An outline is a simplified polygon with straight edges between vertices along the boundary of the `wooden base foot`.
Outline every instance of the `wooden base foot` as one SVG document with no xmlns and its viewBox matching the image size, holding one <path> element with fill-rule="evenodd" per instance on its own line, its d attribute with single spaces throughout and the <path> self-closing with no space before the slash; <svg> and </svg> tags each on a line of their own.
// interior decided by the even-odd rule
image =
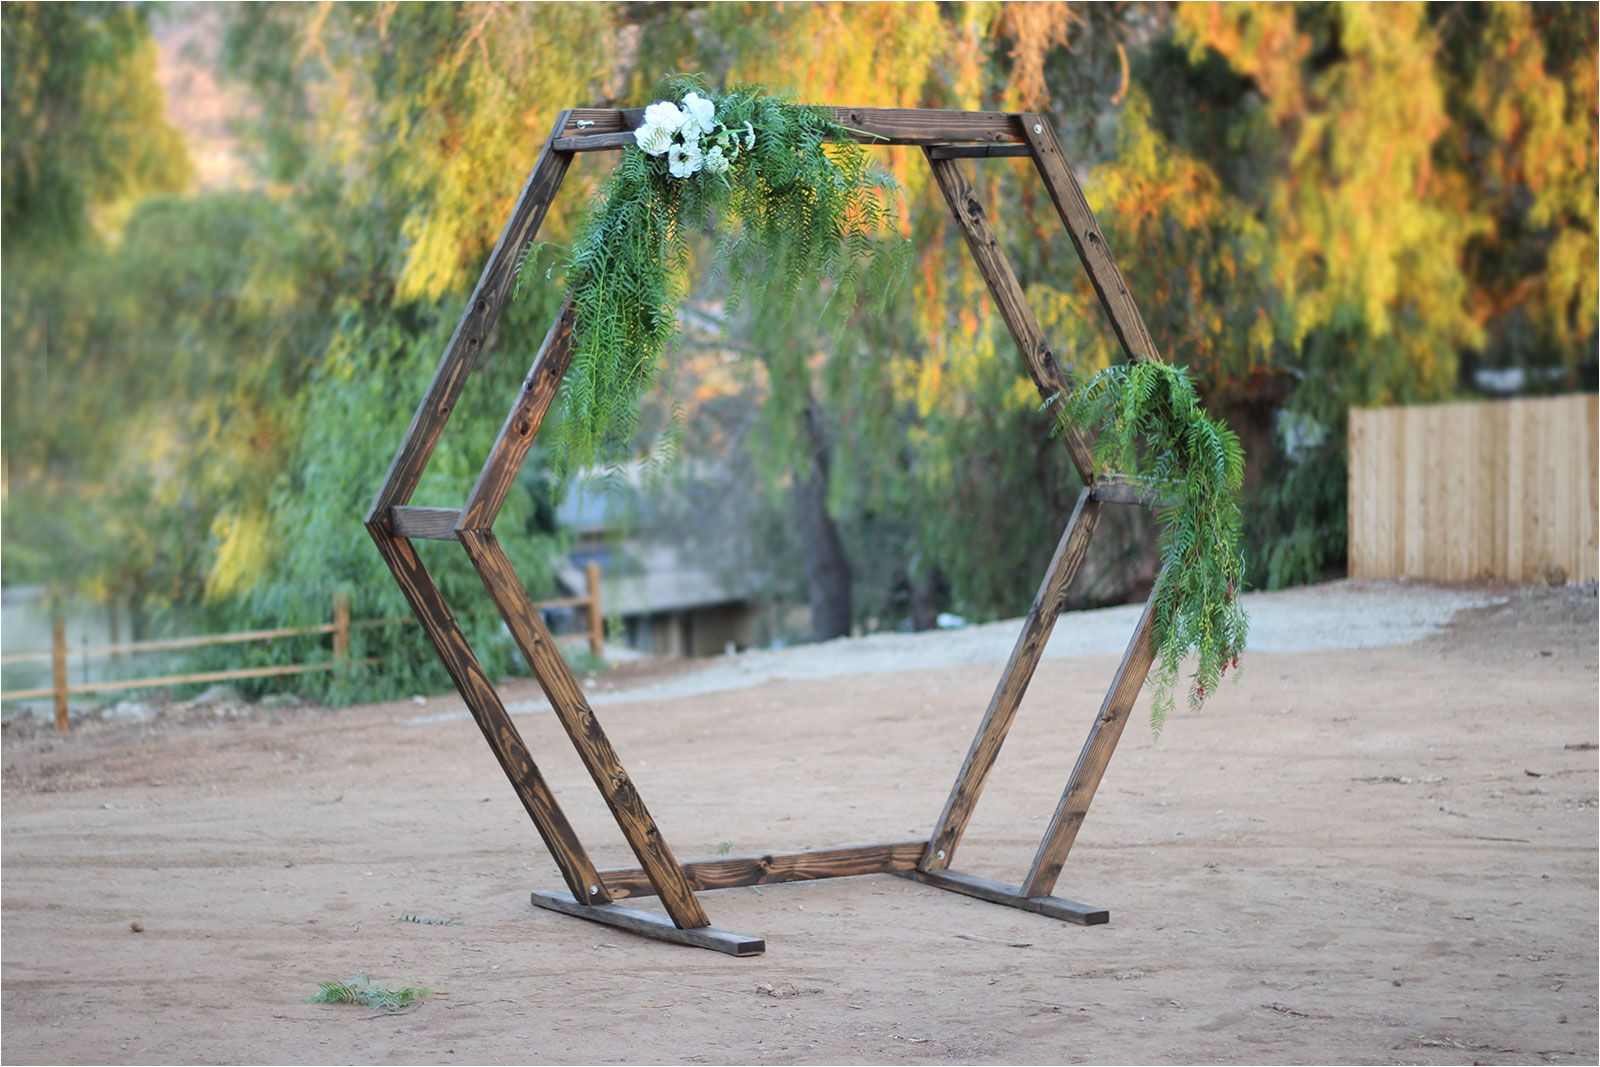
<svg viewBox="0 0 1600 1067">
<path fill-rule="evenodd" d="M 667 917 L 617 904 L 582 904 L 566 891 L 533 891 L 530 899 L 535 906 L 602 923 L 660 940 L 709 949 L 736 956 L 761 955 L 765 950 L 764 940 L 736 934 L 713 927 L 678 928 Z"/>
<path fill-rule="evenodd" d="M 899 876 L 962 894 L 1081 925 L 1096 925 L 1109 923 L 1109 911 L 1053 896 L 1028 897 L 1017 887 L 956 871 L 932 871 L 913 870 L 895 873 Z"/>
</svg>

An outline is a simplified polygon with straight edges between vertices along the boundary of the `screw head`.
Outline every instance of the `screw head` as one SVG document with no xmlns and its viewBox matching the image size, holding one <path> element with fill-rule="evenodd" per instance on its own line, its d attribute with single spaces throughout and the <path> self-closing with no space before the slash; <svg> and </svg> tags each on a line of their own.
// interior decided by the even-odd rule
<svg viewBox="0 0 1600 1067">
<path fill-rule="evenodd" d="M 1038 124 L 1034 124 L 1032 129 L 1035 134 L 1039 134 L 1042 133 L 1042 124 Z"/>
<path fill-rule="evenodd" d="M 591 895 L 599 895 L 599 889 L 598 885 L 592 885 L 590 888 Z"/>
<path fill-rule="evenodd" d="M 941 849 L 936 851 L 936 858 L 941 859 L 941 860 L 945 858 L 946 854 L 945 850 Z"/>
</svg>

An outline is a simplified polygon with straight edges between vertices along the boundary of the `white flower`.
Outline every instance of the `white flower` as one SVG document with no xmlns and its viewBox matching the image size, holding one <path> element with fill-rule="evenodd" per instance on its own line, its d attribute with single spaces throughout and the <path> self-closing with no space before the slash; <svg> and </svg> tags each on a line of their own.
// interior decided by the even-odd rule
<svg viewBox="0 0 1600 1067">
<path fill-rule="evenodd" d="M 690 143 L 686 145 L 673 144 L 668 152 L 669 173 L 674 177 L 686 178 L 700 170 L 703 163 L 702 153 L 697 143 Z"/>
<path fill-rule="evenodd" d="M 753 148 L 755 143 L 755 132 L 752 124 L 748 121 L 744 122 L 745 135 L 744 146 L 747 150 Z"/>
<path fill-rule="evenodd" d="M 714 102 L 691 90 L 683 99 L 683 109 L 687 114 L 688 121 L 686 125 L 696 126 L 702 135 L 714 132 L 717 124 L 715 118 L 715 107 Z"/>
<path fill-rule="evenodd" d="M 669 101 L 658 101 L 646 106 L 644 114 L 644 124 L 658 127 L 668 133 L 674 133 L 683 128 L 688 120 L 688 116 L 675 104 Z"/>
<path fill-rule="evenodd" d="M 724 154 L 722 148 L 713 146 L 705 155 L 703 164 L 706 171 L 713 175 L 720 175 L 725 173 L 731 165 L 729 160 Z"/>
<path fill-rule="evenodd" d="M 667 152 L 673 143 L 673 135 L 667 130 L 659 126 L 647 123 L 636 130 L 634 134 L 636 142 L 641 149 L 649 156 L 659 156 Z"/>
</svg>

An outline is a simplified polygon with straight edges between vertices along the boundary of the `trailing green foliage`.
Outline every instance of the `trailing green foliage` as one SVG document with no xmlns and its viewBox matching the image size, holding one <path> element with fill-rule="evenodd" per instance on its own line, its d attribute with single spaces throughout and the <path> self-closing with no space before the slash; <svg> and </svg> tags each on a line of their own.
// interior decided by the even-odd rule
<svg viewBox="0 0 1600 1067">
<path fill-rule="evenodd" d="M 351 1004 L 393 1011 L 405 1009 L 425 999 L 435 991 L 419 987 L 392 987 L 372 984 L 368 976 L 363 974 L 345 981 L 321 982 L 317 993 L 308 998 L 311 1003 L 332 1004 Z"/>
<path fill-rule="evenodd" d="M 654 379 L 661 356 L 678 334 L 680 308 L 687 295 L 693 240 L 714 218 L 723 223 L 714 258 L 730 284 L 729 308 L 769 294 L 779 315 L 799 288 L 825 279 L 832 289 L 826 313 L 840 322 L 854 310 L 863 286 L 882 302 L 894 292 L 909 260 L 906 240 L 877 241 L 879 233 L 894 232 L 898 187 L 889 175 L 871 166 L 865 149 L 821 109 L 776 98 L 757 86 L 739 86 L 709 101 L 699 80 L 677 77 L 666 84 L 662 96 L 715 108 L 712 129 L 689 118 L 692 137 L 648 123 L 649 112 L 664 105 L 669 116 L 688 115 L 671 102 L 648 109 L 646 128 L 666 140 L 629 146 L 578 230 L 567 264 L 575 311 L 572 372 L 566 378 L 559 441 L 564 459 L 575 466 L 622 453 L 632 441 L 642 395 Z"/>
<path fill-rule="evenodd" d="M 1062 421 L 1099 433 L 1094 448 L 1097 468 L 1140 476 L 1155 482 L 1170 501 L 1157 509 L 1162 569 L 1154 590 L 1154 635 L 1158 655 L 1151 723 L 1157 734 L 1174 703 L 1173 694 L 1184 658 L 1193 651 L 1199 659 L 1188 693 L 1190 707 L 1198 710 L 1230 668 L 1237 668 L 1247 633 L 1248 618 L 1238 601 L 1245 565 L 1239 547 L 1242 525 L 1238 494 L 1242 484 L 1244 456 L 1237 436 L 1222 422 L 1205 414 L 1186 368 L 1155 361 L 1111 365 L 1083 382 L 1062 407 Z"/>
</svg>

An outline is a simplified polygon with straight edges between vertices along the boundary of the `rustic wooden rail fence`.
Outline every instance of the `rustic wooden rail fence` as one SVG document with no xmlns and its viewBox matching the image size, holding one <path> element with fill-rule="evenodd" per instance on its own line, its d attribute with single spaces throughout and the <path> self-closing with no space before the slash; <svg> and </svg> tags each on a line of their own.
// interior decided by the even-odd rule
<svg viewBox="0 0 1600 1067">
<path fill-rule="evenodd" d="M 68 698 L 75 695 L 282 676 L 336 669 L 348 660 L 352 630 L 416 623 L 412 617 L 351 620 L 347 596 L 340 594 L 333 599 L 331 622 L 313 626 L 279 628 L 134 642 L 69 650 L 63 620 L 58 614 L 52 618 L 51 650 L 0 655 L 0 666 L 32 662 L 51 662 L 52 685 L 0 692 L 0 702 L 53 697 L 56 729 L 61 732 L 69 731 Z M 213 646 L 332 634 L 332 659 L 317 662 L 119 679 L 108 679 L 68 684 L 68 651 L 87 658 L 191 649 Z M 598 564 L 590 563 L 585 568 L 585 595 L 536 601 L 537 609 L 571 608 L 586 610 L 587 628 L 583 635 L 595 657 L 603 654 L 604 628 L 601 591 L 601 573 Z"/>
<path fill-rule="evenodd" d="M 1418 577 L 1449 581 L 1493 579 L 1512 581 L 1585 580 L 1597 577 L 1597 473 L 1597 397 L 1585 395 L 1351 410 L 1349 414 L 1348 546 L 1349 574 L 1356 578 Z"/>
</svg>

